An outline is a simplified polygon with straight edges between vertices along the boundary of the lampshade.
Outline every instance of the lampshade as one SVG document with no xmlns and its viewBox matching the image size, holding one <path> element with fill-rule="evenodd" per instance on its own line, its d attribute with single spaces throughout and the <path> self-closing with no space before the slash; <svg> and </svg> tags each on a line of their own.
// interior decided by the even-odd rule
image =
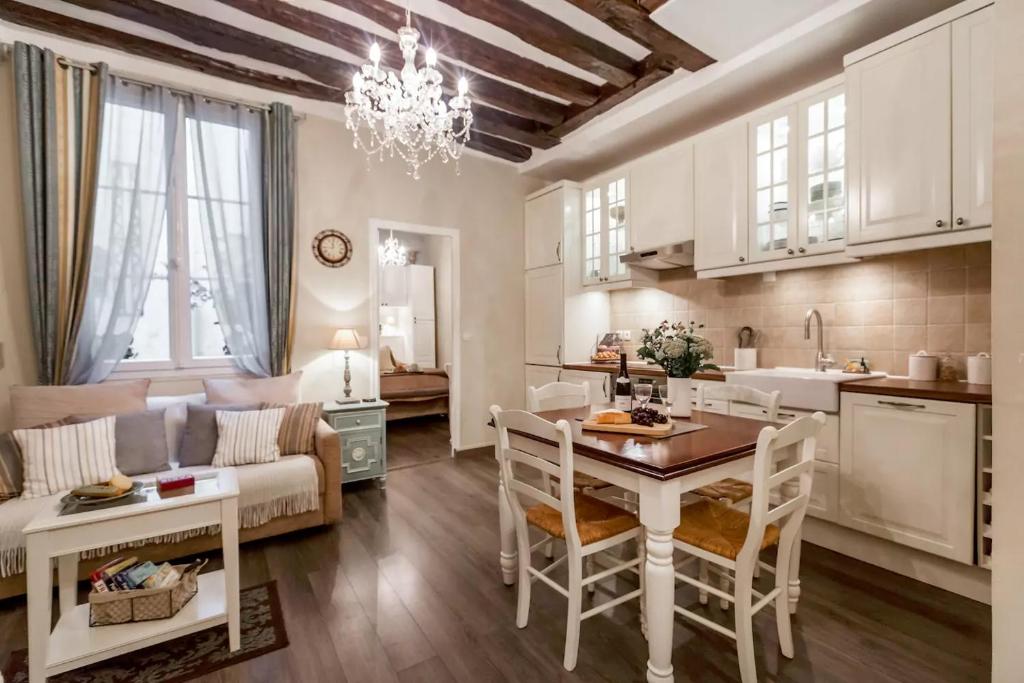
<svg viewBox="0 0 1024 683">
<path fill-rule="evenodd" d="M 364 348 L 355 329 L 349 328 L 339 328 L 336 332 L 330 343 L 328 348 L 335 350 L 354 350 Z"/>
</svg>

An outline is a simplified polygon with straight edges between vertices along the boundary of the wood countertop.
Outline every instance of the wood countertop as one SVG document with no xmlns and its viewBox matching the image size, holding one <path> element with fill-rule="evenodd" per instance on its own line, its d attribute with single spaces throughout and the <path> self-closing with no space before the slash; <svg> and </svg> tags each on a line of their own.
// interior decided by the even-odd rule
<svg viewBox="0 0 1024 683">
<path fill-rule="evenodd" d="M 566 370 L 589 372 L 601 372 L 616 374 L 619 368 L 618 360 L 604 363 L 587 362 L 579 363 L 569 363 L 563 364 L 562 368 Z M 664 377 L 665 373 L 663 369 L 656 365 L 650 365 L 642 366 L 630 364 L 627 371 L 632 375 L 641 376 Z M 692 379 L 708 381 L 725 381 L 725 374 L 721 372 L 699 372 L 693 375 Z"/>
<path fill-rule="evenodd" d="M 992 385 L 979 385 L 956 381 L 927 381 L 913 380 L 903 377 L 886 377 L 860 380 L 840 383 L 840 392 L 848 392 L 969 403 L 992 404 Z"/>
</svg>

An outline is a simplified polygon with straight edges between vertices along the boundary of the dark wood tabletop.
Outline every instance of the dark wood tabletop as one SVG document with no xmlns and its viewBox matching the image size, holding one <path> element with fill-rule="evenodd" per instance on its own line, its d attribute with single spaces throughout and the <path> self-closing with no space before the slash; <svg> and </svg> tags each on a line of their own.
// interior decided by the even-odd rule
<svg viewBox="0 0 1024 683">
<path fill-rule="evenodd" d="M 958 381 L 929 381 L 913 380 L 903 377 L 886 377 L 840 383 L 840 391 L 858 393 L 970 403 L 992 404 L 992 386 L 972 384 Z"/>
<path fill-rule="evenodd" d="M 630 471 L 661 480 L 667 480 L 746 456 L 753 452 L 760 430 L 772 423 L 694 410 L 688 421 L 706 426 L 708 428 L 660 439 L 604 432 L 584 431 L 578 418 L 585 418 L 602 406 L 538 412 L 539 416 L 550 421 L 565 419 L 572 425 L 574 452 Z M 557 444 L 526 434 L 519 434 L 553 446 Z"/>
<path fill-rule="evenodd" d="M 562 368 L 567 370 L 589 372 L 601 372 L 616 374 L 619 370 L 619 360 L 606 362 L 594 362 L 564 363 Z M 659 366 L 650 364 L 643 366 L 630 364 L 627 371 L 632 375 L 650 377 L 665 377 L 665 371 Z M 707 371 L 693 374 L 692 379 L 710 381 L 725 381 L 725 372 Z"/>
</svg>

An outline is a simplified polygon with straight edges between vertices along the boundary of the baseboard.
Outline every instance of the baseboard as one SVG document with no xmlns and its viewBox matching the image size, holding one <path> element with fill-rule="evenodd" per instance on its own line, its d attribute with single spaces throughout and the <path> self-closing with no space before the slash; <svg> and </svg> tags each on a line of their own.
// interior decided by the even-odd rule
<svg viewBox="0 0 1024 683">
<path fill-rule="evenodd" d="M 953 561 L 869 535 L 819 519 L 806 517 L 803 524 L 803 540 L 899 574 L 986 604 L 991 604 L 991 571 L 982 568 Z"/>
</svg>

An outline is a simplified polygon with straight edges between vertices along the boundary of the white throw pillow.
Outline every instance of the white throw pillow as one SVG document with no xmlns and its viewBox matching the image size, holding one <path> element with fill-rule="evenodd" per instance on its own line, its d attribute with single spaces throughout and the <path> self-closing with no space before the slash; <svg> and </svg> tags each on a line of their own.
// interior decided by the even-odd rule
<svg viewBox="0 0 1024 683">
<path fill-rule="evenodd" d="M 218 436 L 216 448 L 212 463 L 213 467 L 221 467 L 272 462 L 279 460 L 278 435 L 285 411 L 284 407 L 271 409 L 247 411 L 217 411 L 216 416 L 218 431 Z"/>
<path fill-rule="evenodd" d="M 115 456 L 115 417 L 110 416 L 84 423 L 41 429 L 29 429 L 15 430 L 13 434 L 21 450 L 24 464 L 24 481 L 22 498 L 36 498 L 87 485 L 106 483 L 118 473 Z"/>
</svg>

